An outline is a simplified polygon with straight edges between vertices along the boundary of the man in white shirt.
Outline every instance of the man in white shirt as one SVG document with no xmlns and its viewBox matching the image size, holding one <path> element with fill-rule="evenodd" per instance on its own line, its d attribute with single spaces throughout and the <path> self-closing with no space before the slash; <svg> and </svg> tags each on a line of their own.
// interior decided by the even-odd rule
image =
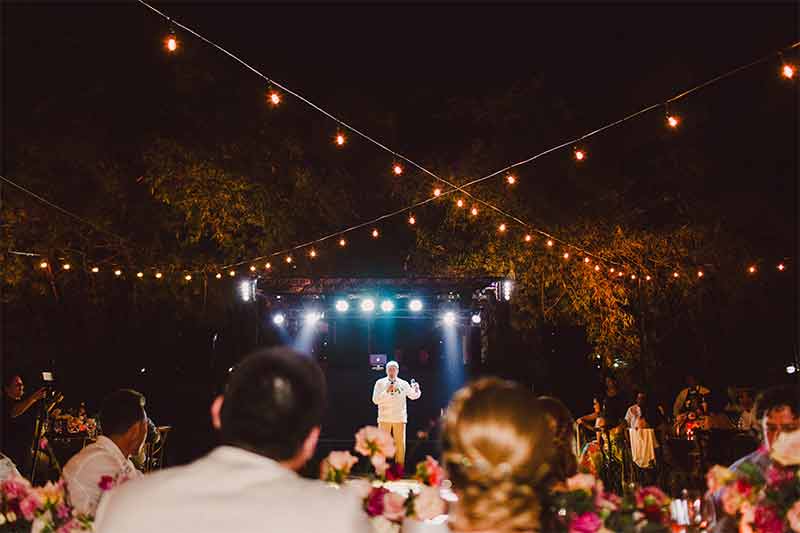
<svg viewBox="0 0 800 533">
<path fill-rule="evenodd" d="M 687 387 L 681 390 L 677 396 L 673 406 L 673 415 L 676 417 L 681 414 L 685 407 L 685 402 L 695 396 L 703 397 L 710 394 L 710 389 L 698 384 L 696 377 L 694 375 L 688 374 L 686 378 Z"/>
<path fill-rule="evenodd" d="M 378 407 L 378 426 L 393 435 L 396 449 L 395 462 L 403 466 L 405 458 L 405 450 L 407 415 L 407 404 L 406 399 L 416 400 L 422 395 L 419 386 L 415 381 L 412 385 L 398 377 L 399 371 L 399 364 L 395 361 L 389 361 L 386 366 L 387 377 L 377 380 L 374 386 L 372 400 Z"/>
<path fill-rule="evenodd" d="M 216 398 L 211 405 L 211 423 L 220 433 L 222 444 L 204 457 L 185 466 L 163 470 L 114 489 L 101 501 L 95 520 L 94 533 L 252 533 L 265 532 L 288 533 L 370 533 L 370 526 L 359 496 L 355 491 L 334 489 L 317 480 L 302 479 L 296 472 L 312 457 L 318 441 L 326 394 L 325 378 L 318 365 L 306 356 L 283 347 L 258 352 L 244 359 L 230 376 L 224 395 Z"/>
<path fill-rule="evenodd" d="M 628 408 L 625 417 L 625 419 L 630 429 L 640 429 L 640 422 L 643 418 L 643 410 L 646 404 L 646 394 L 643 392 L 639 392 L 636 397 L 636 403 Z"/>
<path fill-rule="evenodd" d="M 104 399 L 100 415 L 100 424 L 104 434 L 99 436 L 96 442 L 87 446 L 68 461 L 63 470 L 63 477 L 66 482 L 70 501 L 77 511 L 83 514 L 93 514 L 104 492 L 100 485 L 102 478 L 107 477 L 103 484 L 106 489 L 142 475 L 134 466 L 128 457 L 138 455 L 147 435 L 147 418 L 144 407 L 145 399 L 140 393 L 126 388 L 113 393 Z"/>
</svg>

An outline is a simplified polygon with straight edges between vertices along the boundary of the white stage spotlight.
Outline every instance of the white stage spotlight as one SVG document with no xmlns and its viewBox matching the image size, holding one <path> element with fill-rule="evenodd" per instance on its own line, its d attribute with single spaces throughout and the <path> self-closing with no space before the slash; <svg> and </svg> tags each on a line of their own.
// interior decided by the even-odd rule
<svg viewBox="0 0 800 533">
<path fill-rule="evenodd" d="M 320 313 L 316 311 L 307 311 L 304 315 L 304 321 L 306 325 L 312 325 L 319 321 L 321 317 Z"/>
<path fill-rule="evenodd" d="M 471 318 L 472 323 L 476 325 L 479 325 L 481 322 L 481 317 L 479 313 L 474 313 Z"/>
<path fill-rule="evenodd" d="M 443 314 L 442 319 L 444 325 L 448 326 L 452 326 L 455 324 L 456 320 L 456 313 L 452 311 L 448 311 Z"/>
<path fill-rule="evenodd" d="M 284 314 L 279 312 L 279 313 L 274 314 L 272 319 L 274 324 L 278 326 L 282 326 L 285 322 L 285 316 Z"/>
<path fill-rule="evenodd" d="M 370 298 L 365 298 L 367 299 L 362 300 L 360 306 L 362 311 L 367 312 L 372 312 L 375 308 L 375 304 L 374 300 Z"/>
<path fill-rule="evenodd" d="M 335 305 L 335 309 L 339 312 L 346 312 L 349 308 L 349 304 L 346 300 L 342 299 L 340 299 L 336 301 Z"/>
<path fill-rule="evenodd" d="M 381 302 L 380 307 L 382 311 L 387 313 L 392 311 L 393 310 L 395 306 L 393 302 L 393 301 L 386 299 Z"/>
<path fill-rule="evenodd" d="M 423 306 L 421 300 L 417 299 L 412 299 L 409 304 L 409 309 L 413 312 L 419 312 L 422 310 Z"/>
</svg>

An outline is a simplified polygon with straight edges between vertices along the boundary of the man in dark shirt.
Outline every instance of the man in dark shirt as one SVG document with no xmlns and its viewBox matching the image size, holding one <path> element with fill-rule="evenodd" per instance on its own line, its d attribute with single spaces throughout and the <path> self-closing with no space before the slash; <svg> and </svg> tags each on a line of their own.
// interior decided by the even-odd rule
<svg viewBox="0 0 800 533">
<path fill-rule="evenodd" d="M 12 375 L 4 387 L 3 451 L 19 468 L 24 473 L 29 473 L 34 429 L 38 411 L 34 406 L 46 396 L 46 390 L 42 387 L 27 398 L 23 400 L 24 390 L 24 384 L 20 375 Z"/>
</svg>

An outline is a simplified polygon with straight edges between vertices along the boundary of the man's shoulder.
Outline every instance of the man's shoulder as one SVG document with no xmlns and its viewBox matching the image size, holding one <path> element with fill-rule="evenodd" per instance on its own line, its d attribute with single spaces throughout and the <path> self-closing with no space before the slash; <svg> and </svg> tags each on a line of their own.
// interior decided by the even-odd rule
<svg viewBox="0 0 800 533">
<path fill-rule="evenodd" d="M 65 474 L 80 468 L 89 462 L 108 462 L 110 465 L 116 463 L 114 457 L 104 448 L 96 443 L 92 443 L 85 447 L 67 461 L 63 469 Z"/>
</svg>

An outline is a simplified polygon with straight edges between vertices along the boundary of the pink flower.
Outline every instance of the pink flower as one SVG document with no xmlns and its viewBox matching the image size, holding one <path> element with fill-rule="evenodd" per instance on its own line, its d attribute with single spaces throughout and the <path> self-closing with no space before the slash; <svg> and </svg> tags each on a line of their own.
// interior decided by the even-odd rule
<svg viewBox="0 0 800 533">
<path fill-rule="evenodd" d="M 602 526 L 602 522 L 597 514 L 591 512 L 587 512 L 573 518 L 569 525 L 569 533 L 594 533 L 600 530 Z"/>
<path fill-rule="evenodd" d="M 790 526 L 792 531 L 796 533 L 800 533 L 800 499 L 793 504 L 791 508 L 787 511 L 786 518 Z"/>
<path fill-rule="evenodd" d="M 98 486 L 103 492 L 111 490 L 114 486 L 114 480 L 112 476 L 107 475 L 103 475 L 98 483 Z"/>
<path fill-rule="evenodd" d="M 583 490 L 590 494 L 596 485 L 596 478 L 590 474 L 576 474 L 576 475 L 566 480 L 567 485 L 569 492 Z"/>
<path fill-rule="evenodd" d="M 378 454 L 371 456 L 370 460 L 375 470 L 377 476 L 383 478 L 385 473 L 389 466 L 385 456 Z"/>
<path fill-rule="evenodd" d="M 783 522 L 779 514 L 775 508 L 771 506 L 762 506 L 760 505 L 755 508 L 755 519 L 754 521 L 755 529 L 761 533 L 781 533 L 784 531 Z"/>
<path fill-rule="evenodd" d="M 20 501 L 19 506 L 20 511 L 25 519 L 28 521 L 32 521 L 43 502 L 41 502 L 37 493 L 31 490 L 24 499 Z"/>
<path fill-rule="evenodd" d="M 768 485 L 777 485 L 793 481 L 797 475 L 793 469 L 781 468 L 771 464 L 767 470 L 766 475 Z"/>
<path fill-rule="evenodd" d="M 333 468 L 337 470 L 349 473 L 353 466 L 358 462 L 358 458 L 350 454 L 350 451 L 332 451 L 328 456 L 327 460 L 329 465 Z"/>
<path fill-rule="evenodd" d="M 405 505 L 406 499 L 402 495 L 392 492 L 386 492 L 383 497 L 383 516 L 391 521 L 397 522 L 402 520 L 405 515 Z"/>
<path fill-rule="evenodd" d="M 422 486 L 419 494 L 414 497 L 413 504 L 414 515 L 420 520 L 429 520 L 439 516 L 445 514 L 446 510 L 446 506 L 444 500 L 440 497 L 439 489 L 427 486 Z"/>
<path fill-rule="evenodd" d="M 39 441 L 39 448 L 40 450 L 44 450 L 46 449 L 48 445 L 48 441 L 46 437 L 41 437 Z"/>
<path fill-rule="evenodd" d="M 66 519 L 70 517 L 70 509 L 64 502 L 58 504 L 56 508 L 56 513 L 59 519 Z"/>
<path fill-rule="evenodd" d="M 776 441 L 773 443 L 770 454 L 772 459 L 785 466 L 796 465 L 800 465 L 800 430 L 796 430 L 789 433 L 781 433 Z"/>
<path fill-rule="evenodd" d="M 384 496 L 388 491 L 387 489 L 380 487 L 372 489 L 369 494 L 365 503 L 367 514 L 371 517 L 383 515 L 384 507 Z"/>
<path fill-rule="evenodd" d="M 355 436 L 356 441 L 355 450 L 362 455 L 370 457 L 376 454 L 387 456 L 394 456 L 395 452 L 395 446 L 391 435 L 386 431 L 374 426 L 366 426 L 357 432 Z"/>
<path fill-rule="evenodd" d="M 2 493 L 7 500 L 19 500 L 24 498 L 28 493 L 31 487 L 30 483 L 26 479 L 19 477 L 15 477 L 2 482 L 0 486 L 2 490 Z"/>
</svg>

